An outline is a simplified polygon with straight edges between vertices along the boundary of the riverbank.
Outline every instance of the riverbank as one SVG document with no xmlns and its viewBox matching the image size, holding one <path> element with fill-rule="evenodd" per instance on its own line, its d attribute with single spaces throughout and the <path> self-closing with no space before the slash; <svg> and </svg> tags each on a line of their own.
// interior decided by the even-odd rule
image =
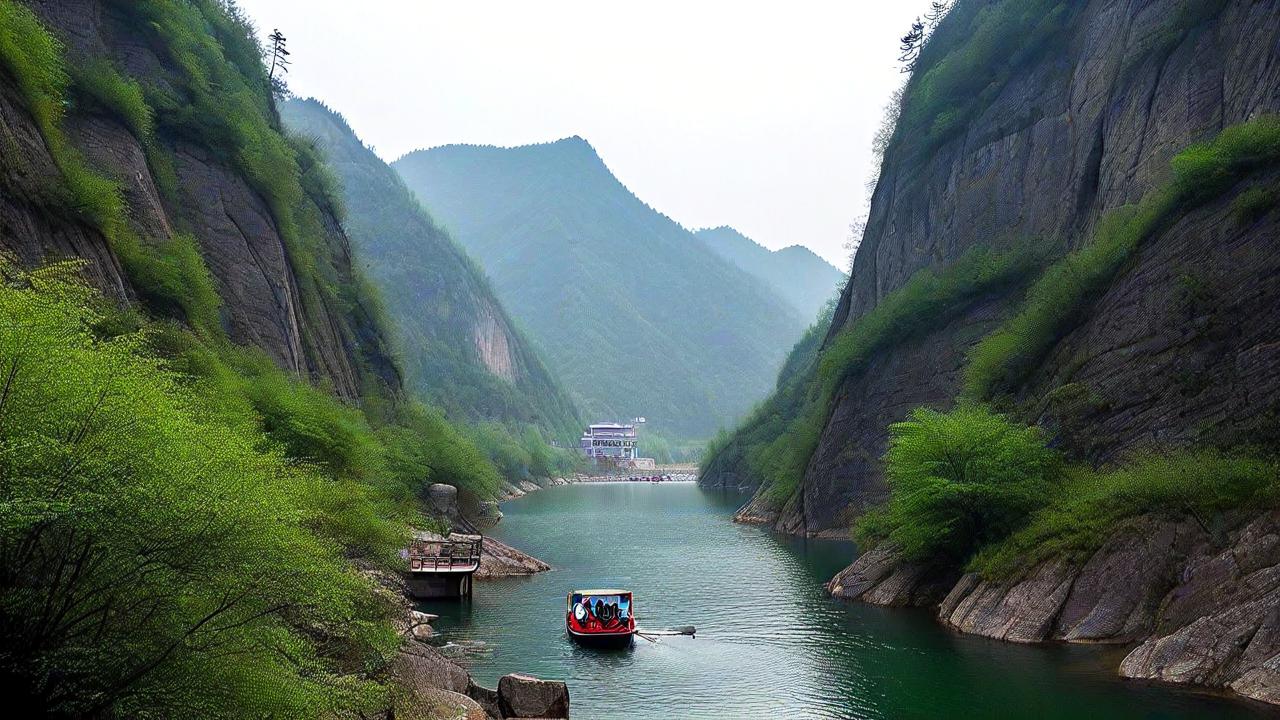
<svg viewBox="0 0 1280 720">
<path fill-rule="evenodd" d="M 1055 559 L 1039 563 L 1002 582 L 903 561 L 893 547 L 882 545 L 863 554 L 827 584 L 832 597 L 891 607 L 911 606 L 931 608 L 938 622 L 959 632 L 1016 643 L 1109 644 L 1130 648 L 1114 669 L 1121 677 L 1228 692 L 1260 702 L 1280 706 L 1280 510 L 1237 520 L 1232 526 L 1210 532 L 1192 517 L 1141 516 L 1126 523 L 1082 565 Z"/>
<path fill-rule="evenodd" d="M 850 562 L 855 550 L 851 542 L 796 538 L 730 522 L 743 497 L 686 484 L 617 483 L 579 483 L 548 489 L 503 506 L 505 517 L 491 535 L 504 542 L 533 552 L 556 568 L 554 572 L 477 583 L 471 603 L 443 607 L 436 637 L 465 654 L 458 659 L 478 684 L 491 687 L 512 670 L 567 682 L 575 716 L 595 720 L 699 720 L 783 717 L 945 717 L 949 719 L 1120 720 L 1157 716 L 1165 720 L 1258 720 L 1268 714 L 1245 703 L 1119 680 L 1110 669 L 1116 660 L 1111 649 L 1080 645 L 1050 647 L 1003 643 L 946 630 L 928 612 L 895 610 L 832 600 L 822 585 Z M 576 647 L 563 635 L 565 593 L 572 588 L 618 586 L 634 591 L 637 616 L 645 628 L 697 625 L 697 638 L 663 638 L 656 644 L 639 641 L 630 650 L 601 654 Z"/>
</svg>

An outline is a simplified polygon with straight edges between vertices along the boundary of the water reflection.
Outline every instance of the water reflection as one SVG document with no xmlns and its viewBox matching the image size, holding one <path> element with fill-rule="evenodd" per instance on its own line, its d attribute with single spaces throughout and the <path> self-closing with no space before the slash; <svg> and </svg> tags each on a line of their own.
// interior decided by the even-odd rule
<svg viewBox="0 0 1280 720">
<path fill-rule="evenodd" d="M 1114 676 L 1114 650 L 1086 647 L 1024 647 L 947 632 L 924 611 L 894 610 L 835 602 L 824 596 L 820 585 L 853 556 L 850 543 L 782 538 L 761 529 L 729 522 L 741 498 L 686 485 L 617 484 L 568 486 L 533 494 L 504 505 L 505 518 L 495 534 L 551 563 L 555 570 L 534 577 L 480 582 L 470 604 L 432 604 L 446 641 L 477 644 L 491 651 L 465 659 L 478 681 L 492 685 L 505 672 L 522 672 L 569 681 L 575 717 L 584 718 L 1037 718 L 1239 718 L 1265 715 L 1255 706 L 1122 682 Z M 609 653 L 579 648 L 564 636 L 564 596 L 570 589 L 602 586 L 632 589 L 641 627 L 698 626 L 697 639 L 677 637 Z"/>
</svg>

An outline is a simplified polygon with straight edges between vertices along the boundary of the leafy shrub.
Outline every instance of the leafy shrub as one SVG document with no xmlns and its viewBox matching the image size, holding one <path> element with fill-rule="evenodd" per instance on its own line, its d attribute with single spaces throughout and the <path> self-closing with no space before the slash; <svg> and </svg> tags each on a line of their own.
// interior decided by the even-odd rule
<svg viewBox="0 0 1280 720">
<path fill-rule="evenodd" d="M 1233 201 L 1232 210 L 1237 221 L 1242 224 L 1247 224 L 1257 220 L 1273 209 L 1280 205 L 1280 186 L 1274 185 L 1266 187 L 1253 187 L 1243 192 Z"/>
<path fill-rule="evenodd" d="M 1209 526 L 1216 515 L 1231 510 L 1259 510 L 1280 504 L 1280 462 L 1213 450 L 1194 450 L 1165 454 L 1145 453 L 1118 467 L 1101 469 L 1071 468 L 1049 504 L 1031 516 L 1025 528 L 983 550 L 971 563 L 971 568 L 993 578 L 1005 577 L 1052 557 L 1061 557 L 1080 564 L 1088 559 L 1124 519 L 1155 512 L 1192 516 L 1203 526 Z"/>
<path fill-rule="evenodd" d="M 181 232 L 166 240 L 157 241 L 144 246 L 133 232 L 122 232 L 113 244 L 113 249 L 119 258 L 126 273 L 149 308 L 162 316 L 179 317 L 185 319 L 190 326 L 210 338 L 220 337 L 223 333 L 219 312 L 221 301 L 216 284 L 205 263 L 193 236 Z"/>
<path fill-rule="evenodd" d="M 1280 117 L 1266 116 L 1223 130 L 1214 140 L 1189 147 L 1172 160 L 1173 178 L 1164 186 L 1149 193 L 1138 205 L 1119 208 L 1102 219 L 1091 242 L 1049 267 L 1029 291 L 1021 310 L 999 329 L 972 348 L 965 376 L 965 395 L 975 399 L 988 399 L 1000 388 L 1012 388 L 1022 381 L 1044 355 L 1080 320 L 1090 305 L 1106 288 L 1144 240 L 1163 231 L 1179 212 L 1186 212 L 1220 195 L 1246 174 L 1260 166 L 1280 161 Z"/>
<path fill-rule="evenodd" d="M 892 494 L 887 505 L 858 522 L 854 534 L 864 545 L 886 540 L 896 545 L 907 559 L 959 564 L 983 544 L 1006 537 L 1046 502 L 1061 463 L 1057 453 L 1047 447 L 1041 430 L 1018 425 L 980 405 L 963 405 L 948 413 L 917 408 L 907 420 L 890 426 L 890 446 L 885 458 L 886 476 Z"/>
<path fill-rule="evenodd" d="M 59 266 L 27 274 L 4 268 L 8 284 L 0 287 L 0 415 L 0 505 L 0 560 L 6 580 L 0 594 L 4 653 L 0 666 L 14 703 L 68 716 L 159 717 L 175 716 L 308 718 L 371 711 L 383 703 L 383 689 L 361 676 L 369 668 L 386 663 L 398 640 L 370 586 L 343 559 L 343 546 L 327 530 L 352 525 L 349 509 L 368 511 L 359 495 L 369 493 L 287 460 L 255 431 L 207 416 L 201 395 L 150 353 L 145 333 L 96 338 L 95 294 L 71 279 L 75 269 Z M 402 527 L 373 540 L 389 553 L 403 536 Z"/>
<path fill-rule="evenodd" d="M 154 119 L 152 109 L 147 103 L 141 86 L 134 80 L 120 74 L 106 58 L 94 58 L 72 65 L 73 87 L 77 96 L 83 104 L 96 106 L 120 119 L 135 137 L 144 144 L 151 144 L 154 131 Z"/>
</svg>

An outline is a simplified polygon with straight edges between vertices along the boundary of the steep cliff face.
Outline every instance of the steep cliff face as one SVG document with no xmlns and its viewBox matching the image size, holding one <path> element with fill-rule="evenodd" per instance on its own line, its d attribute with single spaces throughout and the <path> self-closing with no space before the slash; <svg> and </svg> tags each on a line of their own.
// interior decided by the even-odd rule
<svg viewBox="0 0 1280 720">
<path fill-rule="evenodd" d="M 350 289 L 355 285 L 349 243 L 326 196 L 307 193 L 276 204 L 246 174 L 245 148 L 193 129 L 197 121 L 158 110 L 153 131 L 144 133 L 107 102 L 91 101 L 80 77 L 85 68 L 104 68 L 115 88 L 134 87 L 189 103 L 175 34 L 197 28 L 147 22 L 139 6 L 107 0 L 78 0 L 28 4 L 64 45 L 75 99 L 61 124 L 67 140 L 94 170 L 116 182 L 127 210 L 127 232 L 148 249 L 190 236 L 216 282 L 221 327 L 233 342 L 259 348 L 280 366 L 331 386 L 339 396 L 355 400 L 368 380 L 398 388 L 399 376 L 365 299 Z M 0 119 L 6 139 L 0 245 L 28 265 L 65 256 L 86 259 L 88 277 L 111 297 L 137 298 L 140 294 L 104 229 L 77 217 L 75 203 L 59 197 L 62 176 L 52 147 L 10 76 L 0 80 Z M 226 57 L 220 43 L 206 47 L 226 72 L 240 74 L 248 88 L 258 79 Z M 268 142 L 286 144 L 270 105 L 260 106 Z M 222 41 L 198 3 L 183 10 L 203 20 L 211 43 Z M 282 231 L 282 221 L 295 226 Z M 262 84 L 261 103 L 268 97 Z"/>
<path fill-rule="evenodd" d="M 499 420 L 535 424 L 562 438 L 573 439 L 580 430 L 575 408 L 524 335 L 518 331 L 477 266 L 419 204 L 396 172 L 363 144 L 342 117 L 315 100 L 292 100 L 282 105 L 282 118 L 292 130 L 315 141 L 341 181 L 345 215 L 344 224 L 364 261 L 371 281 L 381 291 L 404 364 L 407 384 L 454 417 L 471 421 Z"/>
<path fill-rule="evenodd" d="M 851 326 L 919 270 L 946 266 L 972 248 L 1043 244 L 1055 255 L 1085 245 L 1106 212 L 1135 203 L 1167 178 L 1169 160 L 1177 151 L 1260 114 L 1280 110 L 1280 8 L 1271 2 L 1096 1 L 1064 4 L 1062 26 L 1052 42 L 988 87 L 990 102 L 924 159 L 913 145 L 918 139 L 900 132 L 886 156 L 865 235 L 827 340 Z M 1062 429 L 1061 443 L 1091 460 L 1107 460 L 1152 440 L 1175 444 L 1243 432 L 1276 406 L 1275 310 L 1278 299 L 1271 247 L 1277 232 L 1274 214 L 1240 222 L 1231 203 L 1240 191 L 1275 179 L 1253 178 L 1149 240 L 1081 323 L 1015 394 L 1028 401 L 1069 383 L 1091 399 L 1065 410 L 1041 403 L 1041 422 Z M 879 461 L 887 444 L 887 425 L 917 406 L 947 407 L 960 390 L 960 373 L 969 347 L 1009 314 L 1022 295 L 1011 292 L 976 301 L 955 313 L 957 319 L 919 339 L 891 347 L 842 383 L 798 494 L 781 513 L 778 526 L 790 532 L 843 532 L 852 515 L 886 497 Z M 959 22 L 985 3 L 962 3 L 947 22 Z"/>
<path fill-rule="evenodd" d="M 1280 142 L 1274 117 L 1280 109 L 1280 7 L 1273 3 L 1097 0 L 1086 2 L 960 0 L 927 43 L 906 92 L 901 120 L 885 158 L 861 249 L 825 340 L 807 356 L 815 368 L 804 408 L 820 410 L 795 488 L 762 487 L 739 517 L 795 533 L 845 535 L 851 521 L 889 497 L 884 468 L 891 426 L 919 407 L 948 410 L 961 399 L 989 402 L 1021 426 L 1036 425 L 1074 468 L 1131 467 L 1145 457 L 1175 457 L 1209 447 L 1274 457 L 1280 425 L 1280 262 L 1273 251 L 1280 232 Z M 1087 514 L 1058 516 L 1062 527 L 1006 552 L 1010 566 L 997 570 L 977 556 L 913 552 L 873 527 L 887 515 L 872 514 L 859 527 L 875 544 L 828 584 L 832 595 L 880 605 L 934 607 L 940 622 L 960 631 L 1013 642 L 1052 641 L 1132 645 L 1118 672 L 1128 677 L 1216 687 L 1268 702 L 1279 702 L 1275 500 L 1224 501 L 1203 514 L 1188 502 L 1135 504 L 1102 522 Z M 1170 465 L 1129 488 L 1138 494 L 1161 482 L 1182 483 L 1198 494 L 1233 484 Z M 707 464 L 705 482 L 726 484 L 743 465 L 730 437 Z M 895 475 L 894 504 L 919 510 L 904 520 L 928 527 L 932 501 L 902 490 Z M 991 283 L 973 272 L 976 251 L 986 267 L 1024 268 Z M 802 409 L 775 426 L 804 442 Z M 1091 533 L 1087 551 L 1062 540 L 1082 528 Z M 840 375 L 822 369 L 856 356 Z M 1274 490 L 1274 464 L 1259 481 Z M 1009 330 L 1037 321 L 1036 330 Z"/>
</svg>

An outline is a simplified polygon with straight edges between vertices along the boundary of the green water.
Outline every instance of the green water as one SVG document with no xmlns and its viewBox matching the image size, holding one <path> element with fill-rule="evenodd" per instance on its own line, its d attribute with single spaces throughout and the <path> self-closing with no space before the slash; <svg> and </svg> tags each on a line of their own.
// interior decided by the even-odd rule
<svg viewBox="0 0 1280 720">
<path fill-rule="evenodd" d="M 1026 647 L 955 634 L 942 629 L 927 612 L 840 603 L 822 595 L 821 584 L 850 561 L 854 549 L 847 543 L 783 538 L 760 528 L 732 524 L 730 515 L 743 499 L 702 490 L 692 484 L 601 484 L 553 488 L 503 504 L 505 518 L 492 534 L 549 562 L 556 570 L 533 577 L 480 582 L 470 603 L 430 604 L 426 609 L 441 614 L 442 639 L 472 650 L 462 658 L 478 681 L 492 687 L 503 673 L 522 672 L 569 682 L 573 716 L 586 719 L 781 718 L 1021 718 L 1154 719 L 1271 717 L 1264 707 L 1123 681 L 1113 671 L 1121 656 L 1114 648 L 1061 646 Z M 564 596 L 571 588 L 618 586 L 633 589 L 641 627 L 698 626 L 697 638 L 665 638 L 656 645 L 638 639 L 632 650 L 607 652 L 578 649 L 564 636 Z"/>
</svg>

